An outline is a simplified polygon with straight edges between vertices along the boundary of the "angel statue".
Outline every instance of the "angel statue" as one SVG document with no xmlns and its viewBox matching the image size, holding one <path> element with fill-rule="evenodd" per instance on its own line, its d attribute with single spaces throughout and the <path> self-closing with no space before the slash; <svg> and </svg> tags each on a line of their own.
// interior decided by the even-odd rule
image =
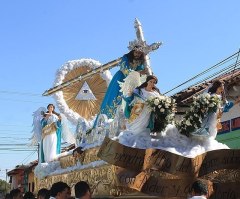
<svg viewBox="0 0 240 199">
<path fill-rule="evenodd" d="M 48 104 L 47 108 L 47 112 L 46 109 L 42 107 L 33 113 L 33 125 L 34 127 L 32 131 L 33 135 L 31 139 L 32 145 L 36 145 L 36 144 L 40 143 L 39 156 L 39 162 L 43 163 L 44 162 L 48 162 L 52 161 L 56 159 L 57 155 L 61 153 L 61 140 L 63 137 L 63 140 L 70 144 L 75 143 L 75 139 L 73 134 L 70 131 L 67 124 L 67 120 L 65 116 L 61 114 L 55 112 L 55 106 L 52 104 Z"/>
<path fill-rule="evenodd" d="M 225 112 L 229 112 L 230 109 L 235 105 L 240 103 L 240 97 L 238 97 L 233 103 L 232 101 L 228 102 L 226 99 L 225 94 L 225 90 L 224 83 L 222 80 L 216 79 L 212 84 L 209 88 L 208 87 L 207 93 L 212 96 L 215 96 L 221 100 L 221 102 L 218 106 L 217 110 L 214 112 L 207 114 L 203 120 L 203 121 L 200 128 L 195 131 L 191 133 L 190 132 L 191 136 L 201 138 L 203 137 L 208 138 L 210 137 L 214 139 L 216 138 L 218 130 L 222 128 L 221 121 L 222 114 Z M 206 95 L 206 93 L 205 93 L 201 95 Z"/>
<path fill-rule="evenodd" d="M 129 92 L 127 96 L 123 96 L 126 103 L 124 110 L 125 117 L 128 119 L 126 123 L 126 129 L 119 134 L 118 139 L 120 143 L 132 147 L 140 147 L 148 148 L 151 144 L 151 139 L 150 132 L 154 129 L 157 124 L 154 118 L 151 110 L 145 103 L 145 101 L 151 98 L 156 97 L 160 97 L 161 95 L 159 90 L 156 86 L 158 79 L 154 75 L 149 75 L 144 82 L 133 90 L 129 89 Z"/>
</svg>

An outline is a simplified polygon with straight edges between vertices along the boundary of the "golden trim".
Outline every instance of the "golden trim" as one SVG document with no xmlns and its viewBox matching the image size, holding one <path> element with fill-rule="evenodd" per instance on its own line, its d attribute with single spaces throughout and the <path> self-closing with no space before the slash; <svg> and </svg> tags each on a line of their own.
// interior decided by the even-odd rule
<svg viewBox="0 0 240 199">
<path fill-rule="evenodd" d="M 53 123 L 46 125 L 42 130 L 42 139 L 46 138 L 44 137 L 51 134 L 56 133 L 57 128 L 55 123 L 53 121 Z"/>
<path fill-rule="evenodd" d="M 80 154 L 75 153 L 74 155 L 72 154 L 65 156 L 59 158 L 60 163 L 61 167 L 61 168 L 65 168 L 75 166 L 79 161 L 82 165 L 86 165 L 92 162 L 98 161 L 101 160 L 97 155 L 100 148 L 101 147 L 96 147 L 94 148 L 88 149 L 82 153 Z"/>
</svg>

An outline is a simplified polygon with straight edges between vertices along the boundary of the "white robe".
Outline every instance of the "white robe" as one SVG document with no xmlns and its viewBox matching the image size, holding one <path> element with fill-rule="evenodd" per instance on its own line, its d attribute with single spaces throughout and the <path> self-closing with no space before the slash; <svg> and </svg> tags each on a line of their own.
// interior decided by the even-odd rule
<svg viewBox="0 0 240 199">
<path fill-rule="evenodd" d="M 126 125 L 126 130 L 120 133 L 118 137 L 119 142 L 127 146 L 139 148 L 146 148 L 151 147 L 151 142 L 150 129 L 146 127 L 150 124 L 149 123 L 151 113 L 151 109 L 146 105 L 144 105 L 143 109 L 139 116 L 133 121 L 129 123 L 128 121 Z M 143 88 L 142 90 L 141 88 L 141 94 L 143 98 L 143 99 L 140 98 L 135 96 L 133 101 L 132 103 L 138 102 L 140 101 L 144 103 L 144 99 L 148 100 L 147 99 L 160 96 L 159 92 L 153 91 L 151 92 L 147 91 Z"/>
<path fill-rule="evenodd" d="M 46 135 L 43 139 L 43 146 L 44 158 L 45 162 L 48 162 L 53 161 L 57 154 L 57 134 L 55 133 L 51 133 L 53 134 Z M 47 120 L 47 124 L 50 124 L 54 122 L 57 122 L 59 118 L 58 117 L 57 115 L 53 114 L 51 114 L 49 118 Z"/>
<path fill-rule="evenodd" d="M 208 199 L 204 196 L 194 196 L 190 198 L 188 199 Z"/>
</svg>

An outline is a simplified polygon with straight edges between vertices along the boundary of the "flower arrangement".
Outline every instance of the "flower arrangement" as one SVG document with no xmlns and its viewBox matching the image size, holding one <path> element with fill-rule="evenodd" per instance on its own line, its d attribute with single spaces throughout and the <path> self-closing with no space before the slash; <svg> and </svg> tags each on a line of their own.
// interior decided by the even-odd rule
<svg viewBox="0 0 240 199">
<path fill-rule="evenodd" d="M 220 106 L 221 102 L 221 99 L 216 95 L 210 95 L 209 93 L 205 93 L 193 98 L 193 102 L 190 107 L 190 110 L 186 112 L 186 114 L 181 122 L 177 124 L 180 133 L 185 135 L 188 136 L 193 132 L 200 128 L 203 120 L 209 113 L 217 112 L 217 110 Z"/>
<path fill-rule="evenodd" d="M 160 132 L 164 130 L 168 124 L 170 124 L 173 122 L 176 108 L 176 105 L 175 100 L 167 96 L 161 96 L 157 97 L 154 97 L 147 100 L 146 103 L 151 110 L 152 111 L 152 115 L 154 122 L 154 128 L 150 131 L 155 132 Z"/>
</svg>

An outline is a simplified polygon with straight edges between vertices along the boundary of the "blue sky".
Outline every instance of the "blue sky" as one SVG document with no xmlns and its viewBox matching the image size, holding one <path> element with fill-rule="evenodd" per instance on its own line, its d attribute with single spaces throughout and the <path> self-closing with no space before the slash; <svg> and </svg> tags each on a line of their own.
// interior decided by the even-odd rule
<svg viewBox="0 0 240 199">
<path fill-rule="evenodd" d="M 5 178 L 4 170 L 13 168 L 19 164 L 24 164 L 37 158 L 37 154 L 30 151 L 16 151 L 2 150 L 7 147 L 3 144 L 24 144 L 28 142 L 27 138 L 31 137 L 32 112 L 41 106 L 45 106 L 49 103 L 54 102 L 52 97 L 42 97 L 41 94 L 52 86 L 55 78 L 55 73 L 66 61 L 84 58 L 91 58 L 99 61 L 103 64 L 121 56 L 127 52 L 128 42 L 136 38 L 133 24 L 136 17 L 141 21 L 146 39 L 149 44 L 158 41 L 164 42 L 161 48 L 151 54 L 151 63 L 154 74 L 159 78 L 158 86 L 162 92 L 167 91 L 198 73 L 238 51 L 240 42 L 239 31 L 239 21 L 240 15 L 239 10 L 240 2 L 236 0 L 228 1 L 220 0 L 202 1 L 172 0 L 167 1 L 159 0 L 114 0 L 89 0 L 85 1 L 73 0 L 43 0 L 39 1 L 23 0 L 2 0 L 0 4 L 0 56 L 1 60 L 0 91 L 0 108 L 1 112 L 0 123 L 0 178 Z M 115 68 L 112 73 L 116 72 Z"/>
</svg>

